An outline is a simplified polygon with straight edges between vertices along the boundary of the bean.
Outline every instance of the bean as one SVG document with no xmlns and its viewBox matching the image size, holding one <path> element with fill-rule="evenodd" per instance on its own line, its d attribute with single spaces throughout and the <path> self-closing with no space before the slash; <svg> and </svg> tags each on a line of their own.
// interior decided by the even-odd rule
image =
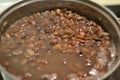
<svg viewBox="0 0 120 80">
<path fill-rule="evenodd" d="M 69 13 L 67 16 L 68 19 L 72 18 L 73 14 L 72 16 L 72 13 Z"/>
<path fill-rule="evenodd" d="M 79 80 L 79 78 L 75 73 L 71 73 L 67 75 L 67 79 L 70 80 Z"/>
<path fill-rule="evenodd" d="M 23 59 L 21 62 L 22 65 L 25 65 L 27 63 L 27 59 Z"/>
<path fill-rule="evenodd" d="M 53 46 L 53 50 L 61 50 L 62 48 L 60 44 L 55 44 L 57 45 Z"/>
<path fill-rule="evenodd" d="M 60 14 L 61 12 L 61 10 L 60 9 L 56 9 L 56 14 Z"/>
<path fill-rule="evenodd" d="M 12 54 L 14 55 L 18 55 L 22 54 L 22 51 L 20 50 L 14 50 Z"/>
<path fill-rule="evenodd" d="M 11 38 L 9 33 L 5 33 L 6 38 L 9 39 Z"/>
<path fill-rule="evenodd" d="M 28 72 L 26 73 L 25 74 L 26 77 L 31 77 L 32 75 L 32 74 Z"/>
<path fill-rule="evenodd" d="M 31 49 L 26 49 L 24 53 L 23 53 L 25 57 L 29 57 L 28 58 L 33 56 L 35 54 L 33 50 Z"/>
<path fill-rule="evenodd" d="M 69 37 L 68 35 L 62 35 L 62 38 L 65 39 Z"/>
<path fill-rule="evenodd" d="M 40 58 L 36 60 L 38 63 L 48 64 L 47 60 Z"/>
<path fill-rule="evenodd" d="M 66 52 L 72 54 L 73 54 L 74 51 L 71 49 L 67 49 Z"/>
</svg>

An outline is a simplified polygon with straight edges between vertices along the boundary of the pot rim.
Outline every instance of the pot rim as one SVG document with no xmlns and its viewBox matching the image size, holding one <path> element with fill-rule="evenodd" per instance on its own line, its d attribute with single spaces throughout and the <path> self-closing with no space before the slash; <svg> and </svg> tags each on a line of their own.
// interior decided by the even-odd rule
<svg viewBox="0 0 120 80">
<path fill-rule="evenodd" d="M 108 16 L 109 20 L 114 20 L 113 24 L 117 26 L 115 26 L 117 32 L 119 36 L 119 40 L 120 38 L 120 32 L 119 34 L 120 30 L 120 24 L 119 20 L 113 12 L 104 6 L 92 1 L 86 0 L 59 0 L 62 1 L 68 1 L 80 3 L 87 5 L 88 7 L 95 8 L 95 9 L 100 11 L 104 14 L 108 14 L 105 16 Z M 17 1 L 13 4 L 9 6 L 5 9 L 1 11 L 0 16 L 0 24 L 2 20 L 11 13 L 13 13 L 11 12 L 23 6 L 30 4 L 34 2 L 45 1 L 50 1 L 48 0 L 19 0 L 21 1 Z M 100 77 L 101 78 L 97 80 L 102 80 L 106 78 L 110 75 L 117 69 L 120 64 L 120 57 L 119 55 L 119 60 L 116 64 L 111 70 L 106 73 L 105 74 L 104 76 Z M 50 0 L 53 1 L 55 0 Z"/>
</svg>

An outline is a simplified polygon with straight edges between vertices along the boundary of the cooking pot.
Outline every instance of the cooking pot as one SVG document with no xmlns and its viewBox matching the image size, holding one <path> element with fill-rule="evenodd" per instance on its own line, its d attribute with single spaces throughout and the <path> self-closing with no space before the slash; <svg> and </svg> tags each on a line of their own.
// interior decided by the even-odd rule
<svg viewBox="0 0 120 80">
<path fill-rule="evenodd" d="M 111 75 L 118 67 L 120 63 L 120 31 L 120 25 L 119 21 L 115 15 L 109 10 L 103 6 L 100 5 L 91 1 L 87 0 L 23 0 L 25 1 L 20 1 L 16 3 L 10 7 L 5 10 L 5 11 L 1 13 L 0 18 L 0 37 L 3 33 L 4 35 L 5 30 L 9 27 L 11 23 L 15 22 L 18 19 L 27 16 L 36 12 L 44 11 L 45 10 L 49 10 L 57 8 L 67 8 L 83 15 L 89 19 L 93 20 L 94 21 L 98 24 L 101 25 L 104 30 L 110 33 L 110 37 L 111 37 L 114 43 L 117 50 L 117 54 L 116 58 L 112 64 L 114 65 L 112 66 L 111 64 L 111 70 L 110 70 L 103 76 L 98 78 L 98 80 L 102 80 L 105 79 Z M 21 80 L 21 78 L 19 77 L 17 77 L 9 73 L 0 65 L 0 67 L 1 73 L 4 79 L 5 80 Z"/>
</svg>

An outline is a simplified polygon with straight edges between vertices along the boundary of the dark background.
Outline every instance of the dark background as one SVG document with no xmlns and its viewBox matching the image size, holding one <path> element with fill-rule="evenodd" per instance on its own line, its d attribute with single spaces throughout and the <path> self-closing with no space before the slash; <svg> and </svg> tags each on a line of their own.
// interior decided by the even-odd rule
<svg viewBox="0 0 120 80">
<path fill-rule="evenodd" d="M 120 80 L 120 67 L 107 79 L 108 80 Z M 117 5 L 113 6 L 106 6 L 115 13 L 118 18 L 120 18 L 120 5 Z M 1 74 L 0 76 L 0 80 L 3 80 Z"/>
<path fill-rule="evenodd" d="M 118 17 L 120 18 L 120 5 L 117 5 L 113 6 L 106 6 L 113 11 L 117 16 Z"/>
</svg>

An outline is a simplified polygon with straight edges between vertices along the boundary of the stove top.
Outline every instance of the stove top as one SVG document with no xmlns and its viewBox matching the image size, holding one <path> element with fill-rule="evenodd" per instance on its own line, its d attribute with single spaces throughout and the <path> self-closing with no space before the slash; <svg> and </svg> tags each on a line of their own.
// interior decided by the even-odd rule
<svg viewBox="0 0 120 80">
<path fill-rule="evenodd" d="M 120 67 L 107 79 L 105 80 L 120 80 Z M 105 6 L 110 9 L 115 13 L 118 18 L 120 18 L 120 5 L 116 5 L 112 6 Z M 1 74 L 0 76 L 0 80 L 3 80 Z"/>
</svg>

